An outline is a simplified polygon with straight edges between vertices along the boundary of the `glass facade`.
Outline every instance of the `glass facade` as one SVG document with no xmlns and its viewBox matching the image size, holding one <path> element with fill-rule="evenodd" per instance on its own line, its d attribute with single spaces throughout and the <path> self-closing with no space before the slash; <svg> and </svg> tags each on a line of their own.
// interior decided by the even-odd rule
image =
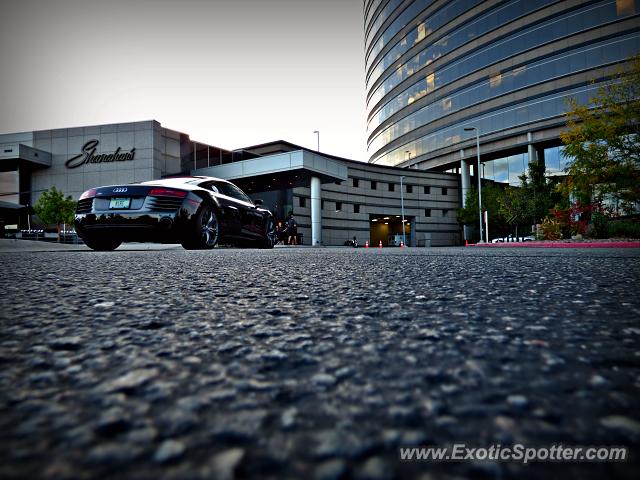
<svg viewBox="0 0 640 480">
<path fill-rule="evenodd" d="M 507 184 L 511 186 L 519 186 L 521 183 L 520 176 L 528 171 L 528 154 L 525 153 L 511 155 L 506 157 L 496 159 L 482 163 L 481 168 L 482 178 L 490 180 L 499 183 Z M 476 169 L 473 163 L 470 167 L 470 173 L 473 177 Z M 449 173 L 460 173 L 458 167 L 447 171 Z"/>
<path fill-rule="evenodd" d="M 496 4 L 472 0 L 395 2 L 381 2 L 365 0 L 366 66 L 369 162 L 387 165 L 415 163 L 437 157 L 440 150 L 467 142 L 470 136 L 463 131 L 464 126 L 473 125 L 479 128 L 482 136 L 525 129 L 535 130 L 536 126 L 553 119 L 561 122 L 570 96 L 584 103 L 599 85 L 588 80 L 609 81 L 602 68 L 612 68 L 640 51 L 640 0 L 604 0 L 579 3 L 553 0 L 515 0 Z M 517 160 L 491 161 L 500 181 L 514 183 L 508 165 Z"/>
<path fill-rule="evenodd" d="M 546 58 L 543 60 L 503 71 L 446 97 L 448 109 L 442 99 L 433 102 L 408 115 L 375 135 L 370 143 L 370 150 L 375 151 L 407 132 L 451 113 L 467 108 L 480 102 L 495 98 L 509 93 L 600 66 L 621 62 L 640 51 L 640 32 L 609 40 L 599 42 Z M 402 108 L 400 103 L 395 99 L 386 105 L 370 122 L 370 126 L 378 125 L 397 109 Z"/>
<path fill-rule="evenodd" d="M 422 21 L 399 41 L 377 62 L 375 67 L 369 71 L 367 82 L 367 86 L 373 84 L 390 65 L 401 57 L 401 55 L 417 44 L 427 39 L 431 33 L 446 24 L 471 7 L 481 3 L 482 0 L 474 0 L 470 1 L 458 0 L 454 1 L 437 11 L 430 17 Z M 366 67 L 369 68 L 372 61 L 380 50 L 374 48 L 367 58 L 367 63 Z M 427 10 L 424 7 L 420 10 Z"/>
<path fill-rule="evenodd" d="M 551 148 L 544 149 L 544 161 L 547 175 L 559 175 L 563 174 L 568 165 L 570 159 L 564 156 L 562 147 L 555 147 Z"/>
<path fill-rule="evenodd" d="M 565 108 L 567 101 L 571 98 L 576 98 L 580 103 L 585 103 L 589 97 L 594 95 L 598 87 L 598 84 L 585 87 L 581 87 L 557 94 L 548 95 L 481 115 L 470 117 L 462 124 L 458 124 L 440 129 L 395 148 L 373 163 L 388 165 L 396 165 L 402 163 L 407 157 L 407 151 L 411 152 L 412 159 L 452 144 L 459 143 L 464 138 L 472 138 L 463 131 L 464 125 L 469 124 L 477 126 L 483 135 L 494 133 L 511 128 L 515 125 L 525 125 L 561 115 Z"/>
</svg>

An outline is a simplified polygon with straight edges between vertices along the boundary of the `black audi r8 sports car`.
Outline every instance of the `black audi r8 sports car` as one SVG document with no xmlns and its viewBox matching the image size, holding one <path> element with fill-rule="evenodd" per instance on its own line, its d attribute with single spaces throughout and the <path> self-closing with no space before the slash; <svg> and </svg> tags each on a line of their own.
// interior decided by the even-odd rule
<svg viewBox="0 0 640 480">
<path fill-rule="evenodd" d="M 226 180 L 210 177 L 179 177 L 132 184 L 97 187 L 84 192 L 77 203 L 74 222 L 77 233 L 89 247 L 95 250 L 114 250 L 123 242 L 141 242 L 180 243 L 186 249 L 210 249 L 220 242 L 243 246 L 252 245 L 271 249 L 276 241 L 275 222 L 271 212 L 263 208 L 260 200 L 253 201 L 239 188 Z"/>
</svg>

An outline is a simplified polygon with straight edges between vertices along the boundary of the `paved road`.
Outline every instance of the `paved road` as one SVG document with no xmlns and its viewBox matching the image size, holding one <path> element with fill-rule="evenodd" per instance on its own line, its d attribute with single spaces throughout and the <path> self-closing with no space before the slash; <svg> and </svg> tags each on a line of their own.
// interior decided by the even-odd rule
<svg viewBox="0 0 640 480">
<path fill-rule="evenodd" d="M 636 478 L 640 436 L 640 250 L 384 249 L 282 249 L 270 251 L 219 250 L 209 252 L 155 251 L 0 253 L 0 478 L 96 478 L 258 478 L 534 478 L 545 477 Z M 472 462 L 454 463 L 400 462 L 398 447 L 450 444 L 457 441 L 472 446 L 523 444 L 530 446 L 571 445 L 627 445 L 636 459 L 627 463 L 532 464 Z"/>
</svg>

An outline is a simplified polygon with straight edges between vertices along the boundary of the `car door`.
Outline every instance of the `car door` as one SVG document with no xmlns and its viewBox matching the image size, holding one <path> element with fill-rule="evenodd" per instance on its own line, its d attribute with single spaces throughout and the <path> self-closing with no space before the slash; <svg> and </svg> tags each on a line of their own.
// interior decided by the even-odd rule
<svg viewBox="0 0 640 480">
<path fill-rule="evenodd" d="M 241 234 L 246 237 L 252 239 L 261 238 L 263 234 L 263 224 L 264 216 L 250 198 L 238 187 L 233 184 L 229 184 L 233 197 L 237 199 L 242 205 L 244 217 L 241 228 Z"/>
<path fill-rule="evenodd" d="M 229 208 L 236 207 L 239 214 L 239 225 L 237 230 L 239 235 L 245 238 L 254 239 L 261 237 L 262 215 L 248 196 L 240 189 L 231 183 L 225 182 L 217 182 L 215 185 L 230 203 Z"/>
<path fill-rule="evenodd" d="M 221 229 L 224 236 L 229 237 L 236 237 L 240 235 L 242 220 L 242 213 L 240 207 L 234 199 L 228 195 L 229 192 L 218 182 L 213 182 L 203 187 L 213 192 L 221 211 L 221 217 L 219 220 L 221 224 Z"/>
</svg>

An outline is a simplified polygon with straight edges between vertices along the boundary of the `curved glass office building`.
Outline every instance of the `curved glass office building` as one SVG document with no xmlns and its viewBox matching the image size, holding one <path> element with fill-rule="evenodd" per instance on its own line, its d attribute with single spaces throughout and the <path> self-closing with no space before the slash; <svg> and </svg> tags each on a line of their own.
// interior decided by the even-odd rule
<svg viewBox="0 0 640 480">
<path fill-rule="evenodd" d="M 548 172 L 561 171 L 564 166 L 559 150 L 559 133 L 563 125 L 567 99 L 573 97 L 585 102 L 603 82 L 608 81 L 622 61 L 640 52 L 640 0 L 364 0 L 367 104 L 367 128 L 370 163 L 426 169 L 447 170 L 458 167 L 461 160 L 475 160 L 475 131 L 465 131 L 464 127 L 476 127 L 480 133 L 481 151 L 485 177 L 500 182 L 516 184 L 530 157 L 544 157 Z"/>
</svg>

